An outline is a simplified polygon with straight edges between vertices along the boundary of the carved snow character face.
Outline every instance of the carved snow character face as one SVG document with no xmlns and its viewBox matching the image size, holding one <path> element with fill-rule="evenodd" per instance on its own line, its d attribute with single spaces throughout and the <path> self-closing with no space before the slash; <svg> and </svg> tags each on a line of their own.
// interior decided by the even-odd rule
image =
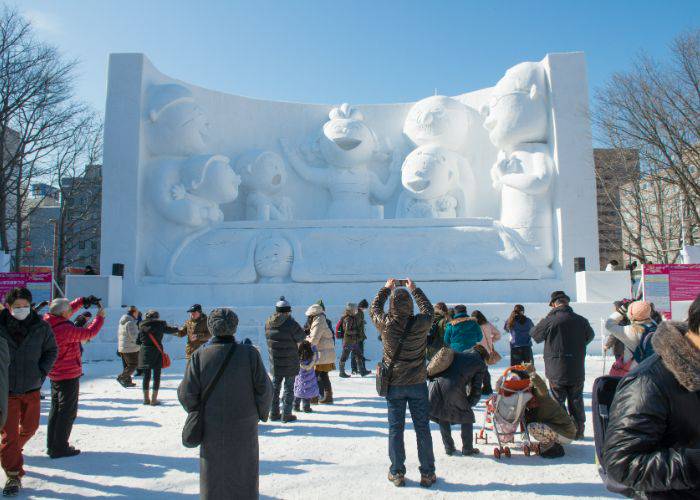
<svg viewBox="0 0 700 500">
<path fill-rule="evenodd" d="M 269 279 L 281 279 L 289 275 L 293 260 L 293 251 L 291 245 L 285 238 L 273 236 L 259 240 L 255 248 L 254 259 L 254 263 L 256 271 L 259 277 Z"/>
<path fill-rule="evenodd" d="M 429 145 L 417 148 L 406 157 L 402 166 L 402 185 L 415 197 L 421 199 L 433 199 L 447 194 L 455 185 L 457 165 L 452 162 L 453 153 L 441 146 Z"/>
<path fill-rule="evenodd" d="M 287 174 L 283 159 L 277 153 L 270 151 L 253 150 L 246 153 L 236 162 L 236 170 L 241 174 L 244 183 L 247 188 L 254 191 L 272 194 L 278 191 L 286 184 Z"/>
<path fill-rule="evenodd" d="M 482 109 L 482 113 L 485 117 L 484 126 L 488 130 L 491 142 L 501 150 L 510 151 L 519 144 L 527 142 L 547 142 L 549 109 L 548 102 L 548 94 L 545 70 L 540 63 L 525 62 L 517 65 L 506 71 L 505 76 L 495 85 L 489 104 Z"/>
<path fill-rule="evenodd" d="M 147 91 L 146 106 L 146 129 L 148 136 L 148 150 L 155 155 L 189 156 L 203 153 L 206 149 L 206 144 L 208 129 L 208 121 L 202 109 L 197 105 L 191 92 L 185 87 L 176 84 L 155 85 Z"/>
<path fill-rule="evenodd" d="M 234 201 L 238 196 L 238 189 L 242 179 L 231 168 L 227 157 L 219 155 L 204 155 L 190 158 L 186 163 L 181 175 L 184 186 L 188 192 L 217 204 L 222 204 Z"/>
<path fill-rule="evenodd" d="M 405 121 L 403 131 L 406 136 L 418 146 L 433 144 L 439 145 L 452 150 L 459 150 L 464 144 L 468 136 L 469 130 L 473 123 L 476 112 L 453 98 L 445 96 L 431 96 L 416 103 L 410 110 Z"/>
<path fill-rule="evenodd" d="M 348 168 L 368 162 L 371 158 L 376 148 L 376 141 L 375 136 L 364 121 L 363 115 L 356 109 L 346 103 L 328 113 L 330 120 L 324 124 L 320 144 L 321 153 L 326 160 L 333 165 Z"/>
</svg>

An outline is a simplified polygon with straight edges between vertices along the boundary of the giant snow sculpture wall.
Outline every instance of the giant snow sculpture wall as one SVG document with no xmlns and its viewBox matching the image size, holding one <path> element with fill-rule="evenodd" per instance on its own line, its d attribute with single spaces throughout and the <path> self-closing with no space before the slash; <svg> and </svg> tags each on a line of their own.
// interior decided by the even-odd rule
<svg viewBox="0 0 700 500">
<path fill-rule="evenodd" d="M 114 54 L 110 59 L 105 135 L 102 270 L 110 270 L 113 262 L 125 263 L 124 302 L 171 306 L 191 303 L 263 305 L 283 292 L 305 302 L 330 295 L 338 304 L 360 293 L 367 295 L 388 277 L 411 276 L 447 300 L 538 301 L 555 287 L 573 291 L 573 257 L 585 257 L 590 264 L 598 261 L 595 193 L 583 54 L 550 54 L 540 62 L 523 63 L 508 69 L 494 87 L 453 97 L 431 96 L 414 103 L 379 105 L 313 105 L 258 100 L 202 89 L 163 75 L 141 54 Z"/>
</svg>

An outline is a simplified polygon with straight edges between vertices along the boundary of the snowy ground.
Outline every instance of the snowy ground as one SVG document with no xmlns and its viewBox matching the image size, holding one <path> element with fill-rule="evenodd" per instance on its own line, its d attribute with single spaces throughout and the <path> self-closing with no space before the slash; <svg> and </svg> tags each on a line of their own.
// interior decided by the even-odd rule
<svg viewBox="0 0 700 500">
<path fill-rule="evenodd" d="M 408 481 L 406 488 L 397 489 L 385 479 L 388 468 L 386 406 L 374 391 L 374 378 L 342 380 L 334 377 L 336 404 L 332 406 L 316 406 L 314 414 L 302 414 L 295 424 L 267 423 L 260 426 L 261 473 L 260 488 L 262 498 L 454 498 L 468 494 L 486 498 L 577 497 L 612 497 L 602 485 L 596 471 L 590 414 L 590 392 L 593 379 L 602 373 L 602 358 L 588 357 L 585 394 L 588 417 L 586 440 L 566 447 L 568 455 L 556 461 L 516 454 L 509 460 L 498 461 L 493 458 L 491 445 L 479 446 L 483 453 L 479 458 L 449 457 L 444 454 L 437 426 L 432 424 L 438 483 L 430 490 L 420 489 L 415 437 L 409 423 L 406 438 Z M 87 365 L 82 383 L 79 415 L 73 431 L 72 443 L 84 452 L 77 457 L 51 461 L 45 454 L 46 417 L 50 402 L 43 400 L 41 429 L 26 447 L 25 497 L 34 498 L 62 498 L 113 497 L 159 499 L 196 498 L 198 494 L 198 451 L 182 448 L 179 432 L 186 416 L 176 399 L 176 391 L 184 366 L 184 361 L 177 361 L 165 372 L 161 394 L 163 406 L 146 408 L 140 404 L 140 388 L 122 389 L 113 378 L 121 367 L 120 362 L 100 362 Z M 483 407 L 481 403 L 477 409 L 477 423 L 481 422 Z M 503 368 L 492 368 L 492 375 L 496 376 Z M 458 438 L 456 427 L 452 434 Z M 541 370 L 541 356 L 537 364 Z"/>
</svg>

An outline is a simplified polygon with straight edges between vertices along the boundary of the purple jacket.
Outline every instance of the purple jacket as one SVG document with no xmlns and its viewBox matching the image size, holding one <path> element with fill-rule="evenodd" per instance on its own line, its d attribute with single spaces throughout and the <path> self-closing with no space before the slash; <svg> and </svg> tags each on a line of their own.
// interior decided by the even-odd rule
<svg viewBox="0 0 700 500">
<path fill-rule="evenodd" d="M 300 369 L 295 378 L 294 389 L 294 396 L 298 398 L 307 399 L 318 397 L 320 395 L 316 375 L 314 368 L 319 357 L 316 347 L 314 345 L 313 349 L 315 354 L 313 359 L 308 364 L 300 363 Z"/>
</svg>

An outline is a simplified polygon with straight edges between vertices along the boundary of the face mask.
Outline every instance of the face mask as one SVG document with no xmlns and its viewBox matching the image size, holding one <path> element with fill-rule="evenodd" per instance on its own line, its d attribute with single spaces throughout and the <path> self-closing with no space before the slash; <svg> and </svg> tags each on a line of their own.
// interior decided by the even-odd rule
<svg viewBox="0 0 700 500">
<path fill-rule="evenodd" d="M 20 321 L 24 320 L 25 319 L 29 316 L 31 310 L 30 307 L 19 307 L 17 308 L 13 308 L 11 312 L 12 316 L 16 319 Z"/>
</svg>

